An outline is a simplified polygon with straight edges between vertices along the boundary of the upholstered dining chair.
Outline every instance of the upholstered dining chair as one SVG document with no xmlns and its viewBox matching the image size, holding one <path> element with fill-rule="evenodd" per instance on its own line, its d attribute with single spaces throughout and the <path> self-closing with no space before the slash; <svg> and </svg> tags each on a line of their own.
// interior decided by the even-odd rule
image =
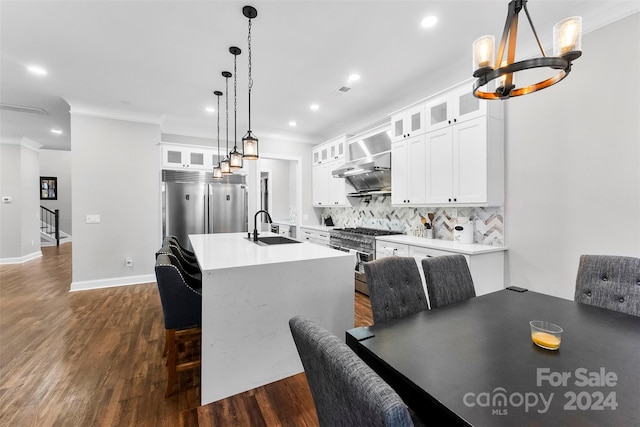
<svg viewBox="0 0 640 427">
<path fill-rule="evenodd" d="M 574 298 L 576 302 L 600 307 L 633 315 L 640 316 L 640 258 L 624 256 L 600 255 L 582 255 L 579 261 Z"/>
<path fill-rule="evenodd" d="M 165 349 L 167 356 L 166 362 L 168 374 L 167 387 L 164 397 L 169 397 L 173 392 L 174 385 L 176 381 L 178 372 L 199 368 L 200 364 L 201 323 L 202 297 L 200 291 L 190 286 L 182 275 L 181 271 L 167 254 L 159 254 L 156 259 L 155 271 L 163 312 L 166 334 Z"/>
<path fill-rule="evenodd" d="M 300 316 L 290 318 L 289 324 L 294 341 L 302 362 L 314 402 L 320 427 L 353 426 L 414 426 L 408 408 L 394 390 L 383 380 L 344 343 L 337 337 L 313 322 Z"/>
<path fill-rule="evenodd" d="M 476 296 L 475 290 L 471 274 L 466 260 L 463 255 L 448 255 L 444 256 L 429 257 L 421 259 L 431 309 L 433 309 L 468 299 Z"/>
<path fill-rule="evenodd" d="M 382 323 L 390 320 L 407 316 L 429 308 L 418 267 L 413 257 L 393 257 L 382 258 L 363 264 L 366 277 L 374 323 Z"/>
</svg>

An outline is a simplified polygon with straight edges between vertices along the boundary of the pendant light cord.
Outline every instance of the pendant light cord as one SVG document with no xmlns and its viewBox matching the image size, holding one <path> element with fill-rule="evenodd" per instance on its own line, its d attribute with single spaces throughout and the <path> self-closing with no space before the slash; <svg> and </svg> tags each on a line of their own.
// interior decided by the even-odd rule
<svg viewBox="0 0 640 427">
<path fill-rule="evenodd" d="M 237 151 L 237 55 L 234 54 L 234 150 Z"/>
<path fill-rule="evenodd" d="M 228 77 L 225 78 L 226 84 L 226 96 L 225 94 L 226 102 L 226 152 L 227 154 L 229 152 L 228 147 L 229 128 L 228 130 L 229 123 L 229 109 L 228 92 L 229 88 L 228 81 Z"/>
<path fill-rule="evenodd" d="M 217 147 L 218 145 L 217 151 L 218 167 L 220 167 L 220 154 L 219 152 L 220 148 L 219 144 L 220 134 L 220 111 L 219 113 L 220 107 L 220 95 L 217 95 L 217 104 L 218 108 L 217 121 Z"/>
<path fill-rule="evenodd" d="M 248 29 L 248 115 L 249 113 L 248 122 L 248 129 L 251 133 L 251 93 L 253 84 L 252 75 L 252 63 L 251 58 L 252 60 L 251 41 L 251 29 L 252 27 L 251 18 L 249 18 Z"/>
</svg>

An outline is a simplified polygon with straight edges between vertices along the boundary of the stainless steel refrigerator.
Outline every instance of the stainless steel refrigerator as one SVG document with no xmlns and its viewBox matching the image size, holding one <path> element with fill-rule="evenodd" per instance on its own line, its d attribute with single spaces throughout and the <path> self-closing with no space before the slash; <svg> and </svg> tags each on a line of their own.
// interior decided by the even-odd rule
<svg viewBox="0 0 640 427">
<path fill-rule="evenodd" d="M 241 175 L 232 175 L 224 177 L 220 180 L 214 180 L 211 172 L 162 170 L 162 182 L 163 236 L 175 235 L 185 247 L 192 248 L 187 235 L 192 234 L 200 234 L 242 232 L 247 232 L 247 199 L 246 178 Z"/>
</svg>

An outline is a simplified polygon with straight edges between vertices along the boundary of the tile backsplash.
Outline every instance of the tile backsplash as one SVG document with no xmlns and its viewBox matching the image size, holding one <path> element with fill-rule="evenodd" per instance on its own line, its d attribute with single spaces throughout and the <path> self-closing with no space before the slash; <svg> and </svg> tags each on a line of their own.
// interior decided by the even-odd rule
<svg viewBox="0 0 640 427">
<path fill-rule="evenodd" d="M 504 207 L 489 207 L 485 208 L 473 207 L 400 207 L 391 205 L 391 196 L 369 199 L 356 199 L 351 207 L 345 207 L 325 208 L 322 214 L 331 216 L 335 225 L 339 227 L 365 227 L 398 230 L 412 236 L 415 229 L 422 227 L 421 217 L 428 218 L 428 213 L 434 213 L 434 222 L 433 226 L 436 239 L 453 240 L 453 229 L 456 224 L 456 217 L 468 217 L 474 224 L 474 243 L 498 246 L 504 246 Z"/>
</svg>

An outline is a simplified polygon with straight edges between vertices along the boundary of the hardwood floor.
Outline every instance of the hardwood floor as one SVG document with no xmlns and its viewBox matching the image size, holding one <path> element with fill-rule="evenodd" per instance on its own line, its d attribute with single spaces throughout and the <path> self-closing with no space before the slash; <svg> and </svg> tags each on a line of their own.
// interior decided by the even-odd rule
<svg viewBox="0 0 640 427">
<path fill-rule="evenodd" d="M 257 426 L 317 426 L 317 421 L 310 392 L 303 373 L 205 406 L 199 407 L 199 386 L 197 376 L 186 373 L 179 376 L 179 391 L 165 400 L 166 373 L 162 351 L 164 331 L 160 301 L 155 283 L 69 293 L 71 278 L 71 242 L 60 246 L 42 248 L 43 257 L 23 264 L 0 266 L 0 426 Z M 373 323 L 367 297 L 355 293 L 356 327 Z"/>
</svg>

